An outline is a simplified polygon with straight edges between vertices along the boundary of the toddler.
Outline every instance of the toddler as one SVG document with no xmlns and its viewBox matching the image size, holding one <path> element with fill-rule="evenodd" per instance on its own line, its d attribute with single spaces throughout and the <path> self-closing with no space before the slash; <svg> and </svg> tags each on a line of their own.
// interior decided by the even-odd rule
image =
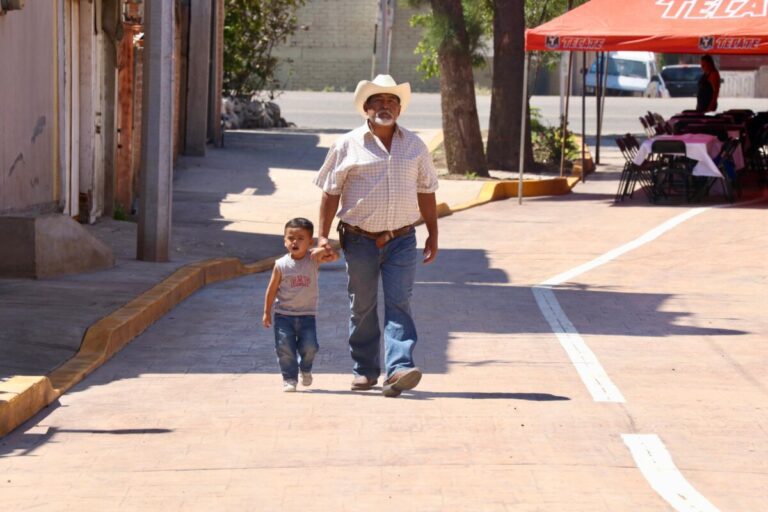
<svg viewBox="0 0 768 512">
<path fill-rule="evenodd" d="M 263 316 L 263 325 L 268 328 L 274 325 L 275 347 L 283 381 L 283 392 L 295 392 L 300 371 L 302 385 L 310 386 L 312 382 L 312 366 L 315 355 L 319 349 L 316 333 L 315 318 L 319 293 L 317 277 L 319 264 L 337 260 L 339 256 L 334 250 L 327 248 L 318 248 L 310 249 L 313 243 L 313 224 L 305 218 L 294 218 L 287 222 L 284 229 L 284 244 L 289 253 L 276 261 L 266 293 Z M 274 305 L 274 323 L 272 312 Z"/>
</svg>

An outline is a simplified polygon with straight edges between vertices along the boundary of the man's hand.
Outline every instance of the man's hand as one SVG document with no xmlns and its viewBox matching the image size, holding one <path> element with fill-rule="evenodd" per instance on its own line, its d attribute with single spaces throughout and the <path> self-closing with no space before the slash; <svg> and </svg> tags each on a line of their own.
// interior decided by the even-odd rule
<svg viewBox="0 0 768 512">
<path fill-rule="evenodd" d="M 328 238 L 327 237 L 319 236 L 317 242 L 317 247 L 322 249 L 329 250 L 333 250 Z"/>
<path fill-rule="evenodd" d="M 272 326 L 272 323 L 271 312 L 267 311 L 266 310 L 263 314 L 263 320 L 262 320 L 264 328 L 268 328 Z"/>
<path fill-rule="evenodd" d="M 438 251 L 438 246 L 437 237 L 429 236 L 426 240 L 424 249 L 423 254 L 423 263 L 427 264 L 432 262 L 436 258 Z"/>
</svg>

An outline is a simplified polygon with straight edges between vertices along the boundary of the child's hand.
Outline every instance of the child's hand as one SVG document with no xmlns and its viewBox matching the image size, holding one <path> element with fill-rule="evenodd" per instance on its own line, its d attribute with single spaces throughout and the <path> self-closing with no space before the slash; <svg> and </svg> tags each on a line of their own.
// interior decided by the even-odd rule
<svg viewBox="0 0 768 512">
<path fill-rule="evenodd" d="M 331 248 L 326 248 L 321 258 L 321 263 L 327 263 L 336 261 L 339 259 L 339 255 L 337 251 Z"/>
<path fill-rule="evenodd" d="M 311 257 L 321 263 L 326 263 L 335 261 L 339 259 L 339 255 L 336 251 L 329 247 L 319 247 L 311 249 Z"/>
<path fill-rule="evenodd" d="M 272 326 L 272 320 L 271 315 L 270 313 L 265 311 L 263 315 L 263 320 L 262 320 L 264 328 L 268 328 Z"/>
</svg>

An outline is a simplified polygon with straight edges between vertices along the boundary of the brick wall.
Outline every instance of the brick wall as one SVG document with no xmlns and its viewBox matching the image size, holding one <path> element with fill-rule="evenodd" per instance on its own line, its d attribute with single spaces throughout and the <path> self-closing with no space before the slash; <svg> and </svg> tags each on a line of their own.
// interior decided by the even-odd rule
<svg viewBox="0 0 768 512">
<path fill-rule="evenodd" d="M 297 13 L 299 25 L 304 26 L 307 30 L 300 30 L 283 45 L 277 48 L 274 53 L 282 62 L 277 76 L 285 89 L 338 90 L 353 90 L 358 81 L 370 76 L 374 31 L 378 13 L 376 0 L 309 0 Z"/>
<path fill-rule="evenodd" d="M 306 5 L 297 12 L 299 25 L 307 28 L 301 29 L 284 44 L 276 48 L 274 53 L 281 61 L 277 77 L 286 90 L 324 90 L 353 91 L 359 80 L 371 78 L 375 26 L 378 18 L 378 0 L 307 0 Z M 397 1 L 395 12 L 390 62 L 390 73 L 398 82 L 409 81 L 414 91 L 430 92 L 439 90 L 439 79 L 423 80 L 416 68 L 422 57 L 414 54 L 414 50 L 421 36 L 421 30 L 410 26 L 409 20 L 415 11 L 402 1 Z M 486 87 L 490 87 L 490 73 L 488 68 L 475 73 L 477 83 Z"/>
</svg>

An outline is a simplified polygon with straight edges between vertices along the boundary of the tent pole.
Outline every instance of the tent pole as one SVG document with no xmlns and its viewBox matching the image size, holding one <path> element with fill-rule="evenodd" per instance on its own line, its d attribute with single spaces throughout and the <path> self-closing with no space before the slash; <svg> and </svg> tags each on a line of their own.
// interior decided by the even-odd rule
<svg viewBox="0 0 768 512">
<path fill-rule="evenodd" d="M 566 82 L 565 101 L 565 106 L 564 115 L 561 120 L 562 124 L 562 139 L 561 152 L 560 173 L 560 177 L 564 177 L 565 155 L 565 150 L 567 133 L 567 126 L 569 114 L 569 104 L 571 89 L 573 58 L 573 52 L 568 52 L 567 78 Z"/>
<path fill-rule="evenodd" d="M 585 155 L 585 140 L 586 118 L 586 50 L 582 54 L 582 67 L 581 71 L 582 75 L 582 119 L 581 142 L 581 178 L 583 182 L 586 182 Z"/>
<path fill-rule="evenodd" d="M 564 177 L 565 155 L 566 138 L 568 133 L 567 128 L 570 95 L 571 93 L 572 86 L 571 82 L 572 78 L 573 52 L 568 51 L 568 58 L 565 106 L 564 114 L 561 121 L 562 123 L 562 141 L 561 152 L 560 177 Z M 566 11 L 570 11 L 573 7 L 573 0 L 568 0 Z"/>
<path fill-rule="evenodd" d="M 600 164 L 600 149 L 602 122 L 602 97 L 603 99 L 605 94 L 604 83 L 604 78 L 607 74 L 607 68 L 603 52 L 596 52 L 596 56 L 598 60 L 597 64 L 596 83 L 596 111 L 597 119 L 596 128 L 597 134 L 594 164 Z"/>
<path fill-rule="evenodd" d="M 529 60 L 527 56 L 524 60 L 523 79 L 522 107 L 520 139 L 519 169 L 518 176 L 518 200 L 520 205 L 522 205 L 523 191 L 523 179 L 525 159 L 526 122 L 528 98 L 527 99 L 528 91 L 528 70 Z"/>
</svg>

